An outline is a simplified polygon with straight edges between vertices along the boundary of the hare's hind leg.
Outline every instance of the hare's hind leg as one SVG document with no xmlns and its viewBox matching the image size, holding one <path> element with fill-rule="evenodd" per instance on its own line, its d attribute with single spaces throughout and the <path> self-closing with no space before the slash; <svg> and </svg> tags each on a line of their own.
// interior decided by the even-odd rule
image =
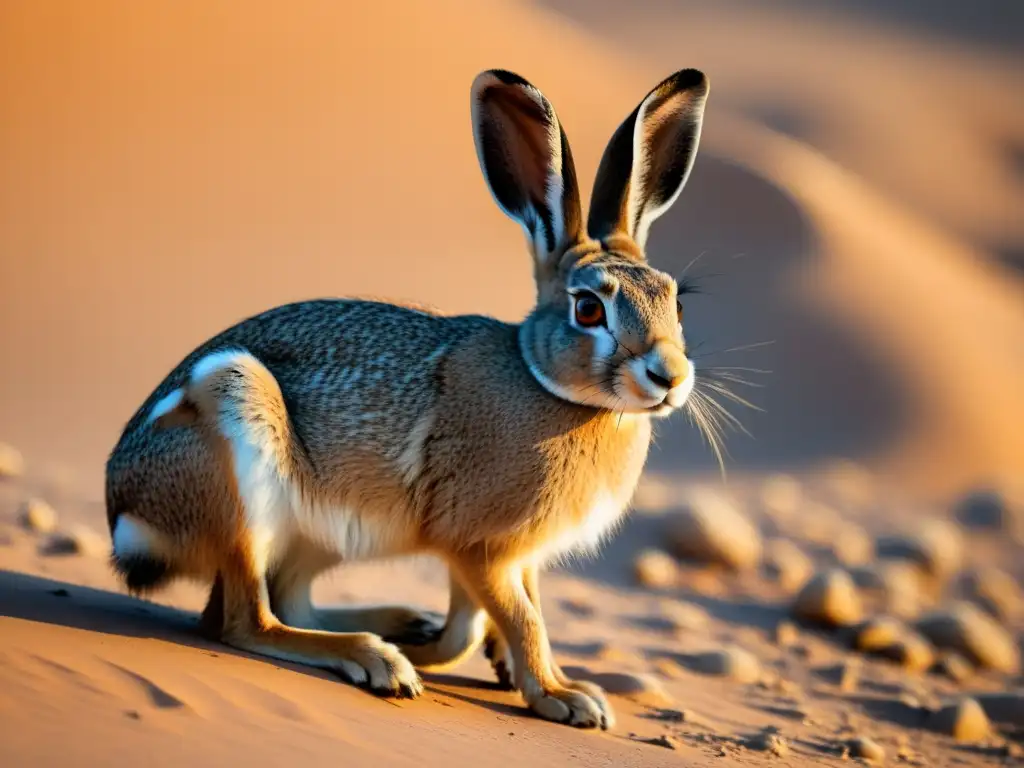
<svg viewBox="0 0 1024 768">
<path fill-rule="evenodd" d="M 300 543 L 292 547 L 284 558 L 276 564 L 268 582 L 272 611 L 285 625 L 305 629 L 319 629 L 338 633 L 368 632 L 378 635 L 390 643 L 426 642 L 440 633 L 443 620 L 437 620 L 411 607 L 396 605 L 360 607 L 317 608 L 313 605 L 311 593 L 313 580 L 321 573 L 339 563 L 340 559 L 330 553 Z"/>
<path fill-rule="evenodd" d="M 250 542 L 237 546 L 224 557 L 218 578 L 222 600 L 221 640 L 230 646 L 266 656 L 332 670 L 351 683 L 367 687 L 378 694 L 413 698 L 422 692 L 422 684 L 414 668 L 395 646 L 370 633 L 337 633 L 289 627 L 281 622 L 271 611 L 266 576 Z"/>
<path fill-rule="evenodd" d="M 452 567 L 457 569 L 462 582 L 471 589 L 478 603 L 484 607 L 508 643 L 513 661 L 515 684 L 533 710 L 543 718 L 586 728 L 598 727 L 607 728 L 610 721 L 597 702 L 588 694 L 564 685 L 555 674 L 549 641 L 541 614 L 534 606 L 524 584 L 523 567 L 517 563 L 489 561 L 483 548 L 478 551 L 466 551 Z"/>
<path fill-rule="evenodd" d="M 214 604 L 203 615 L 208 627 L 221 618 L 221 640 L 232 646 L 268 656 L 333 670 L 355 684 L 365 685 L 377 693 L 412 697 L 422 692 L 422 684 L 414 668 L 395 646 L 370 633 L 336 633 L 288 627 L 273 613 L 267 581 L 269 566 L 286 554 L 295 536 L 289 505 L 302 472 L 296 458 L 287 407 L 274 375 L 245 350 L 222 350 L 200 360 L 192 371 L 190 382 L 171 408 L 160 409 L 154 421 L 170 418 L 187 405 L 185 416 L 193 414 L 215 448 L 216 459 L 226 473 L 235 475 L 224 486 L 234 491 L 223 510 L 226 527 L 208 549 L 217 553 L 215 566 L 221 586 L 222 608 L 219 618 Z"/>
<path fill-rule="evenodd" d="M 485 612 L 460 582 L 455 572 L 450 572 L 450 583 L 449 609 L 443 627 L 431 628 L 429 637 L 422 640 L 415 638 L 400 638 L 396 640 L 405 654 L 416 667 L 436 671 L 455 666 L 473 653 L 484 639 L 487 617 Z"/>
</svg>

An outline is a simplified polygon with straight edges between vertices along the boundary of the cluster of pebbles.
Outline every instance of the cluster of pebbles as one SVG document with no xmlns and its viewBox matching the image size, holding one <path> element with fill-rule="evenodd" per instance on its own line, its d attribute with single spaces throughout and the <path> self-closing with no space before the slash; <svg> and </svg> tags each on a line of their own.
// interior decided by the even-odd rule
<svg viewBox="0 0 1024 768">
<path fill-rule="evenodd" d="M 913 679 L 926 675 L 953 685 L 961 694 L 921 709 L 925 727 L 963 742 L 980 743 L 995 737 L 1000 727 L 1024 736 L 1024 689 L 1009 692 L 1021 683 L 1021 650 L 1014 629 L 1024 614 L 1024 594 L 1016 578 L 968 551 L 974 541 L 1024 544 L 1024 506 L 1006 494 L 988 489 L 973 491 L 954 504 L 947 515 L 919 515 L 910 527 L 875 536 L 834 510 L 866 508 L 871 502 L 870 481 L 848 473 L 846 486 L 828 504 L 811 497 L 803 483 L 787 475 L 769 478 L 754 497 L 755 516 L 748 516 L 743 505 L 724 493 L 702 490 L 686 495 L 684 503 L 665 503 L 665 492 L 659 494 L 664 512 L 663 549 L 645 549 L 633 560 L 636 583 L 658 591 L 677 588 L 701 591 L 693 575 L 702 571 L 756 579 L 782 597 L 791 617 L 775 626 L 774 642 L 780 647 L 795 646 L 805 628 L 851 653 L 890 663 Z M 693 670 L 749 683 L 763 678 L 755 655 L 741 649 L 725 647 L 687 657 Z M 884 760 L 884 750 L 865 736 L 845 744 L 843 753 L 872 763 Z M 1004 686 L 1004 693 L 964 693 L 961 688 L 981 679 Z M 840 690 L 856 690 L 856 665 L 847 664 Z"/>
<path fill-rule="evenodd" d="M 39 538 L 39 553 L 46 555 L 78 555 L 96 558 L 106 557 L 111 549 L 108 540 L 87 526 L 79 524 L 62 525 L 57 512 L 51 504 L 39 496 L 27 495 L 18 503 L 17 520 L 20 527 L 31 535 Z M 25 463 L 21 453 L 8 444 L 0 443 L 0 482 L 12 482 L 21 479 L 25 472 Z"/>
</svg>

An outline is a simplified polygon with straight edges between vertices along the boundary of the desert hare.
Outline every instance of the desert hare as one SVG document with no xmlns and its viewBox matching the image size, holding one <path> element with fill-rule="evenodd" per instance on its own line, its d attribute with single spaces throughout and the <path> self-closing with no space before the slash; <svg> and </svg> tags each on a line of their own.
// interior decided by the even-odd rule
<svg viewBox="0 0 1024 768">
<path fill-rule="evenodd" d="M 687 68 L 667 78 L 649 93 L 617 130 L 602 157 L 586 224 L 568 140 L 549 101 L 525 79 L 502 69 L 482 72 L 471 86 L 472 121 L 480 166 L 497 204 L 525 230 L 537 287 L 536 308 L 517 326 L 483 316 L 446 316 L 418 307 L 363 300 L 313 300 L 284 305 L 242 321 L 196 348 L 164 379 L 129 421 L 106 466 L 106 498 L 115 567 L 133 593 L 152 590 L 181 575 L 214 585 L 202 619 L 207 630 L 239 649 L 336 671 L 342 678 L 386 695 L 415 696 L 423 689 L 417 671 L 456 664 L 485 642 L 497 669 L 541 717 L 582 727 L 610 727 L 613 716 L 600 687 L 568 679 L 552 657 L 538 596 L 538 570 L 551 558 L 600 543 L 626 509 L 648 454 L 652 420 L 682 407 L 694 385 L 694 369 L 685 352 L 680 291 L 673 278 L 646 263 L 644 248 L 651 223 L 673 205 L 687 179 L 697 150 L 708 83 L 703 73 Z M 450 568 L 450 608 L 443 625 L 407 607 L 395 606 L 325 610 L 314 608 L 309 594 L 314 577 L 339 563 L 411 553 L 435 554 Z"/>
</svg>

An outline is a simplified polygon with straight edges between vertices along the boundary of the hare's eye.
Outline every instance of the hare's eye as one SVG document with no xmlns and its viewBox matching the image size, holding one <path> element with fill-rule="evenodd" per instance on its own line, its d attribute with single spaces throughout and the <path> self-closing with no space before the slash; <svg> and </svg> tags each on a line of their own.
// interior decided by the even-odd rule
<svg viewBox="0 0 1024 768">
<path fill-rule="evenodd" d="M 583 327 L 596 327 L 605 324 L 605 316 L 604 305 L 594 294 L 582 293 L 575 298 L 575 318 L 577 323 Z"/>
<path fill-rule="evenodd" d="M 683 314 L 683 307 L 681 299 L 677 299 L 676 304 L 677 320 L 680 324 L 682 322 Z"/>
</svg>

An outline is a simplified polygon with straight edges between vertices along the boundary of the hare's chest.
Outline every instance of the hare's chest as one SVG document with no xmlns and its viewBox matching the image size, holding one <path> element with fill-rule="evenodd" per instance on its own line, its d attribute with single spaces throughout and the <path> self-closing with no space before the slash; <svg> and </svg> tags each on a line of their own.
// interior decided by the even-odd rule
<svg viewBox="0 0 1024 768">
<path fill-rule="evenodd" d="M 620 449 L 598 465 L 599 470 L 577 474 L 574 482 L 567 484 L 550 519 L 557 520 L 543 548 L 543 560 L 571 553 L 594 553 L 606 539 L 614 535 L 625 514 L 643 468 L 649 443 L 649 430 L 639 429 L 631 440 L 623 442 Z"/>
</svg>

